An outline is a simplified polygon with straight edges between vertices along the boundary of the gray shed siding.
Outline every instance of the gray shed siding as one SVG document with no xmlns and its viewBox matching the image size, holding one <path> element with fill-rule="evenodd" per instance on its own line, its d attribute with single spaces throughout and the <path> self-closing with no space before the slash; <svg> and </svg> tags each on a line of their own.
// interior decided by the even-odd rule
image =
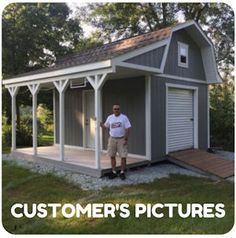
<svg viewBox="0 0 236 238">
<path fill-rule="evenodd" d="M 145 81 L 144 77 L 142 78 L 131 78 L 116 80 L 111 80 L 106 82 L 103 88 L 103 120 L 105 121 L 107 116 L 112 113 L 112 105 L 117 102 L 120 103 L 121 110 L 124 114 L 128 116 L 132 126 L 130 134 L 128 147 L 130 153 L 145 155 Z M 104 149 L 108 148 L 107 147 L 108 132 L 104 132 L 103 143 Z"/>
<path fill-rule="evenodd" d="M 151 140 L 152 156 L 152 160 L 162 160 L 166 154 L 166 88 L 165 84 L 170 83 L 183 85 L 196 86 L 199 88 L 198 93 L 199 102 L 198 109 L 198 130 L 199 144 L 199 148 L 203 149 L 207 149 L 208 145 L 207 137 L 208 135 L 208 113 L 207 109 L 208 95 L 208 86 L 204 84 L 194 83 L 171 79 L 163 78 L 156 76 L 152 76 L 151 83 Z"/>
<path fill-rule="evenodd" d="M 82 124 L 82 90 L 74 89 L 70 89 L 68 88 L 65 93 L 65 144 L 68 145 L 79 146 L 83 146 Z M 56 126 L 56 143 L 59 143 L 59 96 L 57 92 L 56 93 Z"/>
<path fill-rule="evenodd" d="M 145 155 L 145 82 L 144 78 L 125 78 L 127 79 L 111 80 L 107 81 L 103 87 L 102 96 L 102 105 L 103 109 L 102 118 L 104 122 L 107 116 L 112 113 L 112 104 L 119 102 L 123 113 L 127 115 L 130 120 L 132 127 L 129 142 L 129 153 Z M 72 89 L 68 88 L 65 93 L 65 145 L 83 146 L 82 117 L 82 89 Z M 59 96 L 56 91 L 56 143 L 59 143 Z M 103 148 L 107 150 L 108 131 L 104 130 L 103 143 Z"/>
<path fill-rule="evenodd" d="M 165 48 L 165 46 L 158 48 L 154 50 L 152 50 L 134 57 L 127 60 L 124 62 L 136 64 L 138 65 L 147 66 L 151 67 L 160 68 L 163 55 Z"/>
<path fill-rule="evenodd" d="M 200 48 L 198 46 L 185 30 L 180 30 L 178 31 L 173 33 L 173 34 L 170 45 L 166 63 L 164 71 L 165 74 L 169 74 L 178 76 L 183 77 L 193 78 L 201 80 L 205 80 L 205 75 L 201 52 Z M 189 55 L 188 68 L 186 68 L 178 66 L 178 41 L 189 45 Z"/>
</svg>

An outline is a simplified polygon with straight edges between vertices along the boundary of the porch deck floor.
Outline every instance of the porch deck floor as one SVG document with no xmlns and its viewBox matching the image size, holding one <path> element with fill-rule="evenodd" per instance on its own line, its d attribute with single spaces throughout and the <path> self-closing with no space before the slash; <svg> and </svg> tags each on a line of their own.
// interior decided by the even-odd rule
<svg viewBox="0 0 236 238">
<path fill-rule="evenodd" d="M 207 173 L 221 178 L 225 178 L 230 177 L 234 175 L 234 161 L 229 160 L 225 159 L 221 156 L 219 154 L 215 154 L 209 153 L 203 150 L 195 149 L 190 149 L 192 150 L 187 150 L 171 153 L 169 155 L 169 160 L 175 163 L 184 167 L 190 168 L 191 167 L 196 169 Z"/>
<path fill-rule="evenodd" d="M 67 168 L 71 168 L 72 164 L 76 170 L 77 167 L 77 171 L 86 174 L 92 175 L 95 174 L 91 171 L 96 171 L 95 175 L 96 174 L 100 174 L 102 175 L 112 170 L 111 169 L 110 158 L 103 151 L 101 154 L 101 170 L 96 169 L 95 162 L 95 151 L 90 149 L 76 148 L 71 148 L 65 147 L 65 156 L 64 161 L 60 161 L 59 156 L 59 146 L 48 146 L 38 147 L 38 155 L 33 157 L 33 151 L 32 147 L 28 148 L 20 148 L 15 150 L 12 154 L 16 156 L 23 156 L 26 158 L 43 159 L 50 160 L 58 164 L 63 165 Z M 149 161 L 142 158 L 129 157 L 127 159 L 127 168 L 129 168 L 149 163 Z M 121 160 L 117 155 L 117 168 L 119 168 Z"/>
</svg>

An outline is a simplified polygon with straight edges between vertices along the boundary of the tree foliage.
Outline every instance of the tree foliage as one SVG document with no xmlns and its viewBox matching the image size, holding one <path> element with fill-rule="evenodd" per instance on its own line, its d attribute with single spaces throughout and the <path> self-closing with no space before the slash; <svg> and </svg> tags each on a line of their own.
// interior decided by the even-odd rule
<svg viewBox="0 0 236 238">
<path fill-rule="evenodd" d="M 213 85 L 210 91 L 210 122 L 211 142 L 212 147 L 221 147 L 227 150 L 234 151 L 234 82 L 231 80 L 230 71 L 226 69 L 223 79 L 223 84 L 217 85 Z"/>
<path fill-rule="evenodd" d="M 11 3 L 3 10 L 2 17 L 2 66 L 3 78 L 8 78 L 18 74 L 45 67 L 52 65 L 57 57 L 62 56 L 71 52 L 75 49 L 83 35 L 83 32 L 81 27 L 79 18 L 71 18 L 70 15 L 71 11 L 67 5 L 63 3 Z M 17 96 L 17 124 L 20 125 L 20 117 L 19 108 L 20 104 L 31 105 L 31 96 L 29 93 L 27 88 L 21 88 Z M 6 89 L 3 89 L 3 108 L 9 123 L 10 115 L 10 97 Z M 45 103 L 45 98 L 50 108 L 52 108 L 52 92 L 48 91 L 49 92 L 44 92 L 44 96 L 38 98 Z"/>
<path fill-rule="evenodd" d="M 21 73 L 51 65 L 54 61 L 56 57 L 67 54 L 73 51 L 74 47 L 78 44 L 79 40 L 82 36 L 82 29 L 80 26 L 79 18 L 70 19 L 70 10 L 66 4 L 62 3 L 52 4 L 54 3 L 29 3 L 25 4 L 19 3 L 12 3 L 5 8 L 2 15 L 2 29 L 3 35 L 2 39 L 3 45 L 3 73 L 4 77 L 7 77 Z"/>
<path fill-rule="evenodd" d="M 83 16 L 83 20 L 91 24 L 99 30 L 100 30 L 102 40 L 109 41 L 120 38 L 128 37 L 146 32 L 155 30 L 172 24 L 177 21 L 175 17 L 176 11 L 175 4 L 171 3 L 104 3 L 99 3 L 95 4 L 93 3 L 83 8 L 78 12 Z"/>
</svg>

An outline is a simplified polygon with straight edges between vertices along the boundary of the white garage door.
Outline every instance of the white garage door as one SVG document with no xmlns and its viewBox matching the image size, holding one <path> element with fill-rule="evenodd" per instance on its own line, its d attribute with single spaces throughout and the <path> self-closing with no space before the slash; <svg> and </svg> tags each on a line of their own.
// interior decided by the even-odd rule
<svg viewBox="0 0 236 238">
<path fill-rule="evenodd" d="M 194 123 L 193 119 L 194 117 L 193 112 L 194 114 L 193 104 L 194 106 L 193 99 L 193 90 L 186 89 L 172 88 L 168 88 L 168 92 L 167 115 L 168 119 L 167 128 L 168 132 L 167 133 L 168 152 L 169 152 L 193 148 L 194 142 L 193 136 L 194 132 Z"/>
</svg>

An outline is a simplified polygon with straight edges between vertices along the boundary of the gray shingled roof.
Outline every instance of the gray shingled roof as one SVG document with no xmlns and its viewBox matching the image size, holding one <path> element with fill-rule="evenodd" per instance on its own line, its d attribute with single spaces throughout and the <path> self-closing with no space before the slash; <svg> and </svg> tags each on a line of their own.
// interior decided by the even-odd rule
<svg viewBox="0 0 236 238">
<path fill-rule="evenodd" d="M 97 62 L 107 60 L 134 50 L 143 47 L 152 43 L 160 41 L 166 39 L 170 36 L 171 32 L 171 27 L 168 27 L 155 31 L 147 33 L 117 41 L 100 46 L 89 49 L 84 50 L 78 53 L 71 54 L 67 56 L 58 59 L 54 65 L 50 67 L 44 68 L 37 70 L 31 71 L 23 74 L 17 75 L 18 77 L 35 74 L 53 71 L 74 66 Z"/>
</svg>

